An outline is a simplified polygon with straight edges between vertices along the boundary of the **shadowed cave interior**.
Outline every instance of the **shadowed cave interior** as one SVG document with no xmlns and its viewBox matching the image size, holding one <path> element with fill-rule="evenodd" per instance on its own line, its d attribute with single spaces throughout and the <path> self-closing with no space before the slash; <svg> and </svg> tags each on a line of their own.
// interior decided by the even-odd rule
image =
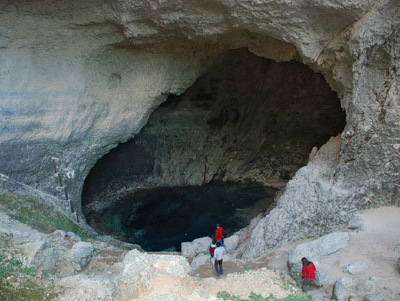
<svg viewBox="0 0 400 301">
<path fill-rule="evenodd" d="M 82 193 L 82 208 L 89 224 L 98 232 L 112 235 L 122 240 L 138 244 L 148 251 L 175 250 L 180 252 L 180 243 L 200 237 L 213 235 L 216 223 L 220 223 L 231 234 L 245 226 L 264 209 L 272 209 L 275 205 L 275 199 L 298 169 L 306 165 L 312 148 L 321 146 L 331 137 L 341 133 L 345 125 L 345 116 L 336 93 L 332 91 L 321 74 L 298 62 L 277 62 L 256 56 L 244 48 L 227 51 L 217 57 L 206 73 L 180 96 L 172 95 L 152 113 L 147 123 L 133 139 L 116 147 L 97 162 L 86 179 Z"/>
</svg>

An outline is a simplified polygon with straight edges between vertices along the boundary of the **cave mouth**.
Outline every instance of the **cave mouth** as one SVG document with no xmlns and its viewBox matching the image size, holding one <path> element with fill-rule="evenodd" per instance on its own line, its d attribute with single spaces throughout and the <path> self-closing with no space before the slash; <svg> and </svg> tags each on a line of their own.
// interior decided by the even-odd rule
<svg viewBox="0 0 400 301">
<path fill-rule="evenodd" d="M 211 237 L 215 234 L 216 223 L 220 223 L 224 228 L 227 236 L 248 225 L 251 218 L 268 208 L 272 204 L 275 195 L 279 190 L 256 183 L 213 183 L 202 186 L 172 187 L 147 189 L 128 194 L 122 197 L 110 207 L 98 214 L 92 216 L 92 223 L 101 232 L 110 233 L 121 240 L 138 244 L 146 251 L 181 251 L 181 242 L 191 241 L 197 238 L 207 236 Z"/>
<path fill-rule="evenodd" d="M 223 206 L 222 202 L 231 198 L 221 196 L 223 191 L 230 197 L 237 187 L 242 187 L 238 195 L 246 201 L 250 209 L 261 197 L 246 197 L 256 194 L 243 185 L 257 185 L 282 189 L 299 168 L 307 164 L 312 147 L 319 147 L 344 130 L 345 116 L 336 93 L 332 91 L 322 75 L 311 70 L 307 65 L 294 61 L 280 63 L 254 55 L 245 48 L 226 51 L 218 56 L 205 74 L 181 95 L 172 95 L 151 114 L 147 123 L 133 139 L 119 145 L 99 160 L 86 178 L 82 192 L 82 210 L 89 224 L 99 232 L 116 236 L 120 239 L 139 244 L 149 250 L 180 249 L 178 243 L 206 235 L 211 235 L 216 223 L 227 223 L 233 232 L 236 225 L 245 226 L 258 212 L 241 208 L 247 214 L 245 218 L 233 222 L 230 217 L 226 220 L 208 220 L 204 225 L 200 222 L 204 216 L 212 216 L 210 208 Z M 185 223 L 180 223 L 184 214 L 169 207 L 168 202 L 191 212 L 185 218 Z M 264 195 L 264 203 L 261 207 L 271 209 L 271 197 Z M 160 207 L 170 213 L 153 215 Z M 210 205 L 207 199 L 214 199 L 216 204 Z M 202 225 L 197 227 L 192 226 L 189 221 Z M 186 225 L 190 231 L 185 231 L 181 225 Z M 141 198 L 149 200 L 142 204 Z M 213 197 L 214 192 L 219 198 Z"/>
</svg>

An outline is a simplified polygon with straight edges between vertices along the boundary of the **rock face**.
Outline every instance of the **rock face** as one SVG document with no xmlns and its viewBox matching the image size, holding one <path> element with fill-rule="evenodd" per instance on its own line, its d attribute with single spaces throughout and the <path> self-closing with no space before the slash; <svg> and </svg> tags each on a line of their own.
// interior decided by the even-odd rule
<svg viewBox="0 0 400 301">
<path fill-rule="evenodd" d="M 117 295 L 126 299 L 136 298 L 141 290 L 142 291 L 149 285 L 150 281 L 161 278 L 167 281 L 174 281 L 174 279 L 181 279 L 187 276 L 189 271 L 189 264 L 186 259 L 180 256 L 164 255 L 150 255 L 134 250 L 126 254 L 123 262 L 124 268 L 118 282 L 118 290 Z"/>
<path fill-rule="evenodd" d="M 346 125 L 342 134 L 312 153 L 309 163 L 298 171 L 288 184 L 271 214 L 259 221 L 243 249 L 245 258 L 255 257 L 285 242 L 305 236 L 322 235 L 348 223 L 356 209 L 387 204 L 399 205 L 400 131 L 399 114 L 400 50 L 400 5 L 397 0 L 373 1 L 281 1 L 279 5 L 272 1 L 186 1 L 182 3 L 152 0 L 144 2 L 121 0 L 111 3 L 97 0 L 60 2 L 54 0 L 0 4 L 2 36 L 0 43 L 0 171 L 11 178 L 56 196 L 61 207 L 69 204 L 63 201 L 67 192 L 75 209 L 81 215 L 80 196 L 85 178 L 96 162 L 118 144 L 136 135 L 145 124 L 151 112 L 171 94 L 180 95 L 203 74 L 218 54 L 227 49 L 246 47 L 254 54 L 278 61 L 298 60 L 321 72 L 338 95 L 346 115 Z"/>
<path fill-rule="evenodd" d="M 237 190 L 231 196 L 228 190 L 219 193 L 218 183 L 248 185 L 255 182 L 265 185 L 279 183 L 281 188 L 308 159 L 308 155 L 314 146 L 321 146 L 332 136 L 341 132 L 345 124 L 345 113 L 341 110 L 336 93 L 332 92 L 323 77 L 303 64 L 292 62 L 277 63 L 254 55 L 244 48 L 224 52 L 216 58 L 215 63 L 186 91 L 180 96 L 171 96 L 151 114 L 147 123 L 135 138 L 115 148 L 95 165 L 85 181 L 82 193 L 83 212 L 91 225 L 102 233 L 128 232 L 127 238 L 135 237 L 131 242 L 143 245 L 151 241 L 147 234 L 155 231 L 146 228 L 137 220 L 153 220 L 166 225 L 162 230 L 173 229 L 171 236 L 177 238 L 175 226 L 162 221 L 166 211 L 171 216 L 182 216 L 175 219 L 181 228 L 190 233 L 190 226 L 194 224 L 205 231 L 194 236 L 180 239 L 193 239 L 211 233 L 210 225 L 215 224 L 215 220 L 206 217 L 227 213 L 226 219 L 236 222 L 218 221 L 235 231 L 247 225 L 255 213 L 269 207 L 274 200 L 266 195 L 258 198 L 254 192 L 248 192 L 249 196 L 261 200 L 258 208 L 245 193 Z M 132 235 L 127 229 L 135 228 L 145 235 Z M 244 222 L 239 221 L 246 215 L 250 217 Z M 169 235 L 165 232 L 161 238 L 165 240 Z M 181 222 L 184 212 L 190 212 Z M 116 227 L 119 219 L 123 225 Z M 224 203 L 230 204 L 225 208 L 221 208 Z M 190 210 L 182 210 L 187 205 Z M 258 191 L 266 191 L 265 187 Z M 181 195 L 183 200 L 177 201 Z M 199 217 L 197 221 L 191 218 Z"/>
</svg>

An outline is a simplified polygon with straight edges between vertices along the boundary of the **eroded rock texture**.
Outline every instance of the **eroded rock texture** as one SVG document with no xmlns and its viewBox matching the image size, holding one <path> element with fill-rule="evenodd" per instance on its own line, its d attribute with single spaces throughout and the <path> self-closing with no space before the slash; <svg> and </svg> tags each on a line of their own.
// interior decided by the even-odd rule
<svg viewBox="0 0 400 301">
<path fill-rule="evenodd" d="M 80 196 L 85 178 L 98 160 L 117 145 L 135 136 L 145 124 L 152 111 L 170 95 L 180 95 L 205 73 L 216 56 L 225 50 L 246 47 L 254 54 L 278 61 L 298 60 L 321 72 L 339 96 L 346 113 L 346 126 L 341 136 L 332 140 L 316 154 L 308 165 L 300 169 L 288 184 L 275 209 L 269 216 L 259 221 L 243 249 L 245 258 L 256 256 L 286 241 L 305 236 L 327 233 L 349 220 L 354 209 L 387 204 L 399 205 L 398 184 L 400 138 L 399 119 L 400 5 L 397 0 L 371 1 L 255 1 L 228 1 L 222 0 L 169 2 L 165 1 L 93 1 L 3 1 L 0 5 L 0 25 L 2 32 L 0 43 L 0 171 L 14 179 L 45 191 L 58 197 L 62 207 L 64 194 L 54 174 L 53 157 L 76 208 L 80 211 Z"/>
<path fill-rule="evenodd" d="M 92 226 L 99 230 L 117 233 L 128 226 L 130 234 L 134 229 L 148 234 L 159 233 L 157 241 L 163 241 L 170 237 L 177 239 L 190 241 L 200 236 L 212 235 L 217 221 L 232 232 L 244 226 L 240 217 L 247 214 L 252 218 L 264 209 L 271 207 L 274 196 L 267 197 L 270 193 L 258 193 L 238 183 L 257 183 L 282 188 L 301 166 L 306 165 L 312 148 L 321 146 L 332 136 L 341 132 L 345 124 L 345 115 L 340 106 L 336 93 L 332 92 L 323 77 L 303 64 L 295 62 L 276 62 L 255 56 L 245 48 L 228 51 L 220 55 L 206 73 L 180 96 L 172 96 L 151 114 L 148 122 L 134 139 L 115 148 L 98 162 L 86 179 L 82 195 L 83 212 Z M 138 230 L 138 226 L 151 222 L 160 229 Z M 129 234 L 130 242 L 142 244 L 150 241 L 150 236 L 144 239 L 130 241 L 135 235 Z M 230 183 L 230 189 L 211 183 Z M 171 189 L 158 190 L 163 187 L 176 187 L 175 192 Z M 123 225 L 115 225 L 119 219 Z M 167 199 L 170 205 L 164 204 Z"/>
</svg>

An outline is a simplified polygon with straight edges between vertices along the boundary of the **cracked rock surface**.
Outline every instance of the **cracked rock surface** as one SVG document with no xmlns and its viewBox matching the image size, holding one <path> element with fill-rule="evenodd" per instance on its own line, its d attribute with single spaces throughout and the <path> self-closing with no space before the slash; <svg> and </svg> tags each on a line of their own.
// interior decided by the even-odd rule
<svg viewBox="0 0 400 301">
<path fill-rule="evenodd" d="M 21 1 L 3 1 L 0 5 L 0 25 L 2 32 L 0 45 L 0 172 L 16 180 L 56 196 L 61 207 L 68 204 L 63 201 L 66 188 L 77 212 L 81 215 L 81 193 L 85 179 L 96 162 L 114 147 L 139 133 L 153 111 L 172 94 L 180 95 L 204 73 L 218 54 L 226 50 L 247 47 L 253 54 L 278 61 L 298 60 L 322 73 L 333 90 L 337 92 L 346 115 L 346 125 L 342 133 L 315 152 L 307 165 L 299 169 L 290 181 L 271 214 L 257 222 L 244 246 L 245 257 L 255 257 L 283 243 L 305 236 L 318 236 L 332 231 L 348 223 L 356 209 L 389 205 L 399 206 L 400 132 L 399 114 L 400 60 L 400 4 L 397 0 L 369 1 L 275 1 L 236 1 L 220 0 L 171 2 L 154 0 L 143 2 L 120 0 L 115 2 L 91 1 Z M 62 174 L 63 184 L 54 174 Z"/>
</svg>

